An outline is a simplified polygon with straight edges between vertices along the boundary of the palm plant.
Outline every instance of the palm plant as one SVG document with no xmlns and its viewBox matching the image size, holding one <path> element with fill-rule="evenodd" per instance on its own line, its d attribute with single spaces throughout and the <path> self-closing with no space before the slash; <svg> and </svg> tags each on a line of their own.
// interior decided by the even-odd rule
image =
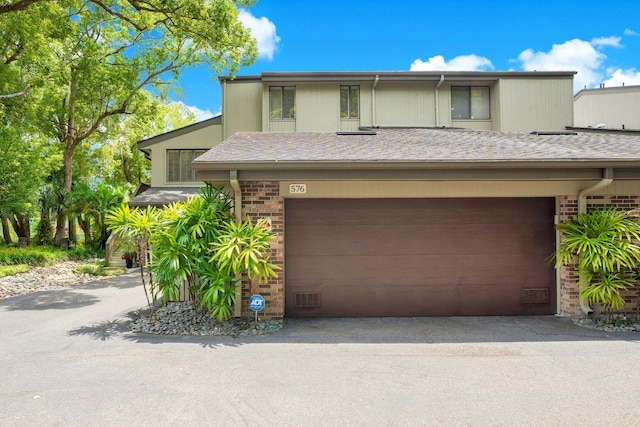
<svg viewBox="0 0 640 427">
<path fill-rule="evenodd" d="M 587 213 L 580 213 L 577 218 L 555 226 L 562 234 L 558 249 L 555 254 L 556 260 L 556 268 L 576 262 L 579 277 L 580 295 L 593 303 L 601 303 L 608 311 L 624 308 L 624 300 L 619 292 L 636 285 L 634 269 L 640 264 L 640 221 L 614 208 L 603 208 Z"/>
<path fill-rule="evenodd" d="M 158 211 L 153 207 L 148 207 L 142 210 L 136 208 L 131 210 L 127 203 L 123 204 L 110 210 L 105 216 L 105 223 L 109 231 L 113 232 L 125 241 L 134 241 L 137 254 L 137 258 L 139 261 L 141 278 L 148 304 L 151 306 L 151 302 L 148 293 L 144 275 L 144 268 L 146 263 L 149 244 L 151 237 L 156 230 L 160 223 Z"/>
</svg>

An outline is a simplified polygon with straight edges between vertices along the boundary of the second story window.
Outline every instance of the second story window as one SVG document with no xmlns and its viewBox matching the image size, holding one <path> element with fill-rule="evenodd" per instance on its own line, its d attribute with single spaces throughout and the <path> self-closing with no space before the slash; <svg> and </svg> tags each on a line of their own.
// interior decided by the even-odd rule
<svg viewBox="0 0 640 427">
<path fill-rule="evenodd" d="M 341 118 L 359 118 L 359 86 L 345 86 L 340 86 L 340 112 Z"/>
<path fill-rule="evenodd" d="M 167 150 L 166 155 L 166 178 L 167 182 L 193 182 L 197 180 L 195 171 L 192 170 L 191 163 L 195 158 L 203 154 L 208 150 L 205 149 L 188 149 L 184 150 Z"/>
<path fill-rule="evenodd" d="M 269 88 L 269 94 L 270 118 L 275 120 L 282 119 L 295 119 L 295 87 L 279 87 L 275 86 Z"/>
<path fill-rule="evenodd" d="M 487 120 L 491 118 L 490 113 L 490 94 L 489 87 L 485 86 L 451 86 L 451 120 Z"/>
</svg>

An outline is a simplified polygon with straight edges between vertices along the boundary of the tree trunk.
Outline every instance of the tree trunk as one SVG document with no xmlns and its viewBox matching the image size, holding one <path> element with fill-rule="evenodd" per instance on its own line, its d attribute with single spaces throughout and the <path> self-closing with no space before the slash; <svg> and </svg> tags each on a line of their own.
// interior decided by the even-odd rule
<svg viewBox="0 0 640 427">
<path fill-rule="evenodd" d="M 67 194 L 71 191 L 72 183 L 72 172 L 74 151 L 77 144 L 75 137 L 75 97 L 78 81 L 78 76 L 77 71 L 72 66 L 71 71 L 72 75 L 69 87 L 68 101 L 69 109 L 69 114 L 67 122 L 66 131 L 61 141 L 64 147 L 63 189 Z M 61 208 L 58 214 L 57 219 L 55 239 L 55 244 L 59 246 L 63 243 L 66 232 L 66 216 Z"/>
<path fill-rule="evenodd" d="M 2 215 L 1 218 L 2 227 L 3 233 L 3 237 L 6 244 L 12 244 L 13 242 L 12 240 L 10 228 L 9 221 L 8 217 L 6 215 Z"/>
<path fill-rule="evenodd" d="M 70 216 L 68 220 L 69 238 L 69 243 L 77 243 L 76 222 L 74 217 Z"/>
<path fill-rule="evenodd" d="M 19 239 L 23 238 L 27 246 L 31 244 L 30 227 L 30 222 L 29 218 L 18 214 L 10 216 L 10 220 L 15 232 Z"/>
<path fill-rule="evenodd" d="M 79 214 L 78 219 L 79 224 L 83 231 L 84 235 L 84 242 L 85 246 L 91 246 L 93 243 L 91 233 L 91 219 L 87 216 L 86 215 L 84 219 L 81 214 L 80 216 Z"/>
</svg>

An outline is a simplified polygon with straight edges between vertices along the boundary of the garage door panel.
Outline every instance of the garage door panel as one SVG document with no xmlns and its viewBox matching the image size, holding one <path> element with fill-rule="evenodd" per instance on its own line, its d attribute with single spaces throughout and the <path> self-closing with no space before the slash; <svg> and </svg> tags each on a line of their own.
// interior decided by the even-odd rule
<svg viewBox="0 0 640 427">
<path fill-rule="evenodd" d="M 298 199 L 286 201 L 285 246 L 286 289 L 285 293 L 286 315 L 291 316 L 389 316 L 513 314 L 547 314 L 555 312 L 554 271 L 546 259 L 554 250 L 553 199 L 407 199 L 353 200 Z M 546 290 L 547 300 L 543 303 L 523 303 L 523 289 Z M 317 294 L 321 303 L 319 307 L 296 307 L 296 295 Z"/>
<path fill-rule="evenodd" d="M 484 225 L 482 230 L 471 224 L 463 224 L 442 236 L 440 225 L 430 225 L 423 227 L 395 225 L 391 226 L 365 225 L 322 227 L 291 227 L 286 230 L 290 232 L 307 236 L 304 241 L 288 243 L 287 250 L 298 255 L 320 255 L 328 253 L 339 255 L 352 255 L 386 253 L 409 254 L 418 253 L 425 254 L 434 253 L 443 254 L 476 253 L 480 251 L 491 251 L 495 254 L 506 254 L 523 250 L 539 251 L 539 238 L 528 233 L 511 233 L 507 239 L 503 235 L 504 225 L 492 224 Z M 553 244 L 546 248 L 547 254 L 553 252 Z M 305 242 L 310 240 L 314 241 L 313 246 Z M 331 239 L 325 238 L 329 234 L 333 235 Z M 523 224 L 522 227 L 530 227 L 530 224 Z"/>
</svg>

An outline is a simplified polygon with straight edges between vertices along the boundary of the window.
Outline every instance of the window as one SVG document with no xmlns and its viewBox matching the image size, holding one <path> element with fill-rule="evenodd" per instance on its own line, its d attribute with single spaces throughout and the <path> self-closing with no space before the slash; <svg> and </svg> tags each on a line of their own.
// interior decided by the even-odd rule
<svg viewBox="0 0 640 427">
<path fill-rule="evenodd" d="M 340 110 L 341 118 L 359 118 L 359 86 L 340 86 Z"/>
<path fill-rule="evenodd" d="M 197 180 L 195 171 L 192 170 L 191 163 L 195 158 L 203 154 L 208 150 L 205 149 L 198 149 L 194 150 L 167 150 L 167 182 L 192 182 Z"/>
<path fill-rule="evenodd" d="M 295 119 L 295 87 L 270 87 L 270 119 Z"/>
<path fill-rule="evenodd" d="M 461 86 L 459 87 L 451 87 L 451 116 L 452 120 L 486 120 L 490 119 L 490 94 L 489 87 L 479 86 Z"/>
</svg>

